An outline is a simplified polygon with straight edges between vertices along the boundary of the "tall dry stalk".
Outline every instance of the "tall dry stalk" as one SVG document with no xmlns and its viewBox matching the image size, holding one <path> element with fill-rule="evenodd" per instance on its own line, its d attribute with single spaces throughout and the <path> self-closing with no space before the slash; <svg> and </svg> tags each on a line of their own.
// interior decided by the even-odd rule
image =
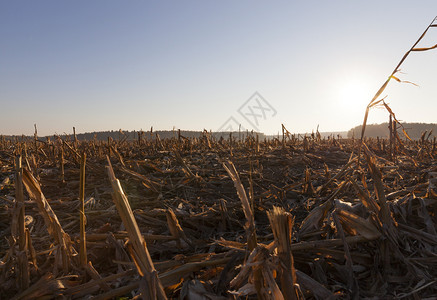
<svg viewBox="0 0 437 300">
<path fill-rule="evenodd" d="M 21 156 L 16 156 L 15 161 L 16 176 L 15 185 L 16 208 L 18 211 L 18 222 L 17 226 L 18 232 L 16 232 L 18 239 L 19 248 L 18 261 L 19 268 L 20 273 L 19 284 L 21 289 L 25 289 L 29 287 L 29 269 L 27 253 L 27 237 L 25 223 L 25 207 L 24 203 L 23 182 L 23 172 L 22 165 Z"/>
<path fill-rule="evenodd" d="M 61 178 L 62 183 L 66 182 L 65 181 L 65 177 L 64 162 L 64 154 L 63 145 L 61 145 L 60 150 L 59 158 L 60 162 L 60 166 Z"/>
<path fill-rule="evenodd" d="M 76 130 L 74 126 L 73 129 L 73 143 L 74 149 L 77 149 L 78 144 L 78 140 L 76 134 Z"/>
<path fill-rule="evenodd" d="M 404 82 L 395 76 L 395 74 L 400 71 L 401 66 L 411 52 L 424 51 L 431 50 L 437 48 L 437 44 L 433 46 L 424 48 L 416 48 L 417 44 L 421 41 L 431 27 L 437 27 L 437 24 L 434 24 L 437 19 L 437 15 L 428 26 L 419 38 L 413 45 L 404 55 L 398 64 L 384 83 L 379 89 L 374 96 L 367 106 L 365 112 L 361 135 L 360 143 L 362 146 L 366 127 L 369 112 L 370 108 L 374 107 L 376 105 L 381 103 L 385 99 L 378 99 L 389 83 L 393 79 L 399 82 Z M 394 115 L 390 109 L 389 111 L 390 114 Z M 384 104 L 386 107 L 387 109 L 387 104 Z M 410 82 L 404 81 L 408 83 Z M 361 152 L 361 146 L 360 149 Z M 404 132 L 405 134 L 405 129 Z"/>
<path fill-rule="evenodd" d="M 23 183 L 30 197 L 36 201 L 40 213 L 43 217 L 49 233 L 55 241 L 57 245 L 57 253 L 59 253 L 61 258 L 62 268 L 65 274 L 69 273 L 70 266 L 70 262 L 74 249 L 70 237 L 63 229 L 54 211 L 42 192 L 40 184 L 30 172 L 23 168 Z"/>
<path fill-rule="evenodd" d="M 359 288 L 358 283 L 354 274 L 353 267 L 353 263 L 348 243 L 347 243 L 345 234 L 336 210 L 333 210 L 332 217 L 338 234 L 343 243 L 344 254 L 346 261 L 347 282 L 347 286 L 350 291 L 352 291 L 352 299 L 359 299 Z"/>
<path fill-rule="evenodd" d="M 293 300 L 298 299 L 298 294 L 296 290 L 296 274 L 293 257 L 290 246 L 291 246 L 291 236 L 294 220 L 291 215 L 282 208 L 276 207 L 274 206 L 272 210 L 268 211 L 267 213 L 277 246 L 277 250 L 280 261 L 280 271 L 281 289 L 285 299 L 288 300 Z"/>
<path fill-rule="evenodd" d="M 38 148 L 37 142 L 38 140 L 38 135 L 37 126 L 38 125 L 34 124 L 34 142 L 35 152 L 37 152 Z"/>
<path fill-rule="evenodd" d="M 108 174 L 113 191 L 113 200 L 128 234 L 130 242 L 129 247 L 130 253 L 140 275 L 145 280 L 141 280 L 140 290 L 141 290 L 143 299 L 167 299 L 163 288 L 156 271 L 152 260 L 148 251 L 146 243 L 140 231 L 134 216 L 127 197 L 124 192 L 119 181 L 116 177 L 111 164 L 109 157 L 107 157 L 108 166 L 107 167 Z"/>
<path fill-rule="evenodd" d="M 237 171 L 234 165 L 231 161 L 223 162 L 223 167 L 228 173 L 233 182 L 236 189 L 239 197 L 242 204 L 244 214 L 246 218 L 246 222 L 245 227 L 247 233 L 248 245 L 249 251 L 251 251 L 255 248 L 257 244 L 257 240 L 255 226 L 254 217 L 250 203 Z"/>
<path fill-rule="evenodd" d="M 231 161 L 227 161 L 223 162 L 223 166 L 229 175 L 232 180 L 237 191 L 239 197 L 242 204 L 244 214 L 246 218 L 245 229 L 246 228 L 248 249 L 250 253 L 257 248 L 257 240 L 255 224 L 253 211 L 245 190 L 238 173 L 234 165 Z M 263 281 L 264 283 L 262 271 L 260 268 L 254 267 L 254 282 L 255 288 L 260 299 L 263 299 Z"/>
<path fill-rule="evenodd" d="M 84 200 L 85 190 L 85 173 L 86 159 L 86 155 L 84 152 L 81 157 L 80 174 L 80 180 L 79 195 L 80 207 L 79 211 L 80 217 L 80 249 L 79 254 L 81 267 L 87 267 L 87 262 L 86 239 L 86 232 L 85 227 L 86 223 L 85 208 Z"/>
</svg>

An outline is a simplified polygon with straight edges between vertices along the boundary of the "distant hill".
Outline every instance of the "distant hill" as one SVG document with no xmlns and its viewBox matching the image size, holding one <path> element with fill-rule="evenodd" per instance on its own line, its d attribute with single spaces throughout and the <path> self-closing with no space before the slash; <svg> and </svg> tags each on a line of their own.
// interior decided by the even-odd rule
<svg viewBox="0 0 437 300">
<path fill-rule="evenodd" d="M 346 138 L 348 133 L 347 131 L 335 131 L 331 132 L 319 132 L 322 139 L 326 138 L 332 138 L 332 137 L 337 139 L 338 137 L 342 138 Z M 314 135 L 317 133 L 313 132 L 309 133 L 308 132 L 306 133 L 292 133 L 296 138 L 311 137 L 314 133 Z M 277 138 L 281 139 L 282 138 L 281 134 L 279 134 L 274 135 L 266 135 L 267 139 L 272 139 Z"/>
<path fill-rule="evenodd" d="M 157 131 L 153 131 L 153 134 L 149 131 L 124 131 L 121 130 L 117 131 L 112 131 L 96 132 L 77 134 L 78 140 L 91 140 L 95 139 L 100 140 L 106 140 L 110 137 L 115 140 L 136 140 L 141 133 L 142 139 L 149 139 L 155 137 L 157 133 L 161 139 L 178 138 L 178 130 L 166 131 L 161 130 Z M 180 135 L 187 138 L 197 138 L 201 137 L 204 132 L 198 131 L 193 131 L 181 130 Z M 258 135 L 260 139 L 264 139 L 264 134 L 257 132 L 247 132 L 245 131 L 240 133 L 236 132 L 232 132 L 232 136 L 235 138 L 239 137 L 244 138 L 248 135 Z M 211 132 L 212 136 L 216 138 L 229 138 L 230 132 Z"/>
<path fill-rule="evenodd" d="M 107 141 L 109 137 L 114 140 L 137 140 L 141 133 L 142 139 L 146 139 L 155 138 L 157 133 L 161 139 L 178 138 L 178 130 L 164 131 L 165 130 L 153 131 L 152 135 L 149 131 L 125 131 L 121 130 L 115 131 L 105 131 L 81 133 L 76 134 L 77 139 L 81 141 L 91 141 L 89 140 Z M 248 136 L 258 136 L 261 141 L 266 137 L 264 133 L 248 131 L 242 131 L 240 132 L 232 132 L 232 137 L 235 139 L 241 138 L 242 140 Z M 181 130 L 180 133 L 182 137 L 191 138 L 200 138 L 204 132 L 200 131 L 193 131 Z M 228 139 L 231 133 L 231 132 L 207 132 L 215 138 L 219 139 L 221 137 Z M 8 140 L 13 139 L 32 139 L 35 137 L 22 135 L 20 136 L 0 135 L 3 138 Z M 66 135 L 65 133 L 59 136 L 64 139 L 73 139 L 73 134 Z M 45 141 L 46 137 L 39 137 L 37 138 Z M 53 134 L 47 137 L 48 137 L 53 138 Z"/>
<path fill-rule="evenodd" d="M 149 131 L 134 131 L 113 130 L 106 131 L 79 133 L 75 136 L 82 141 L 86 140 L 88 141 L 92 140 L 105 141 L 110 137 L 114 140 L 137 140 L 140 133 L 143 139 L 148 139 L 153 138 L 158 134 L 161 139 L 178 138 L 178 130 L 165 130 L 153 131 L 152 135 Z M 437 137 L 437 124 L 429 123 L 402 123 L 409 136 L 413 139 L 418 140 L 424 132 L 431 133 L 430 138 Z M 388 123 L 372 124 L 367 125 L 365 135 L 368 137 L 373 137 L 388 138 Z M 325 132 L 320 132 L 322 138 L 327 138 L 331 136 L 336 138 L 339 136 L 343 138 L 360 138 L 362 126 L 360 125 L 347 131 Z M 243 131 L 239 132 L 232 132 L 233 138 L 237 139 L 239 138 L 244 139 L 249 135 L 258 136 L 260 140 L 269 139 L 278 137 L 278 135 L 266 135 L 260 132 Z M 202 136 L 203 131 L 195 131 L 181 130 L 180 133 L 183 137 L 190 138 L 198 138 Z M 33 136 L 15 135 L 0 135 L 0 138 L 11 139 L 33 139 Z M 207 132 L 215 138 L 219 139 L 221 137 L 228 139 L 231 132 Z M 72 139 L 73 134 L 65 135 L 67 134 L 59 135 L 64 139 Z M 400 137 L 405 139 L 405 137 L 400 127 L 398 131 Z M 299 136 L 310 136 L 312 133 L 300 133 Z M 37 137 L 45 141 L 46 137 Z M 54 138 L 53 135 L 47 137 Z"/>
<path fill-rule="evenodd" d="M 427 134 L 431 133 L 431 137 L 437 136 L 437 124 L 429 123 L 401 123 L 407 133 L 411 139 L 416 140 L 420 139 L 422 135 L 426 130 Z M 365 136 L 374 138 L 378 137 L 383 138 L 388 138 L 389 134 L 388 123 L 384 123 L 380 124 L 370 124 L 366 126 Z M 353 137 L 358 138 L 361 136 L 362 125 L 353 128 L 348 131 L 347 136 L 349 138 Z M 400 138 L 405 138 L 401 128 L 399 128 L 398 133 Z"/>
<path fill-rule="evenodd" d="M 339 135 L 341 139 L 342 138 L 346 138 L 348 133 L 347 131 L 336 131 L 332 132 L 320 132 L 321 137 L 324 138 L 333 137 L 337 138 Z"/>
<path fill-rule="evenodd" d="M 119 130 L 79 133 L 75 135 L 79 141 L 88 141 L 92 140 L 103 141 L 107 141 L 109 137 L 114 140 L 137 140 L 140 133 L 143 139 L 155 138 L 157 133 L 161 139 L 178 138 L 178 130 L 163 130 L 153 131 L 152 134 L 148 131 L 125 131 L 120 129 Z M 228 139 L 231 133 L 234 139 L 244 139 L 248 136 L 258 136 L 260 140 L 278 138 L 278 134 L 274 135 L 266 135 L 262 132 L 246 131 L 237 132 L 239 131 L 230 132 L 226 131 L 227 132 L 207 132 L 217 139 L 223 138 Z M 349 132 L 345 131 L 336 131 L 334 132 L 320 132 L 321 138 L 336 137 L 346 138 Z M 180 133 L 183 137 L 190 138 L 200 138 L 204 132 L 202 131 L 195 131 L 181 130 Z M 0 138 L 3 138 L 7 140 L 11 140 L 34 139 L 34 136 L 16 135 L 0 135 Z M 74 134 L 64 134 L 58 135 L 64 139 L 72 139 Z M 296 136 L 311 136 L 312 133 L 295 133 Z M 48 137 L 53 139 L 54 135 L 48 135 L 50 136 L 39 136 L 38 140 L 44 140 Z"/>
</svg>

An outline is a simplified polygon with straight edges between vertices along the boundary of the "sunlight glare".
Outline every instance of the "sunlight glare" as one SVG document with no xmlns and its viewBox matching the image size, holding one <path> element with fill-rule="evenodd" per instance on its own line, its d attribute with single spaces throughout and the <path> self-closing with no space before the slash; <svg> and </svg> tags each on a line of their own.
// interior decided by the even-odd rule
<svg viewBox="0 0 437 300">
<path fill-rule="evenodd" d="M 360 110 L 364 111 L 368 103 L 370 102 L 371 98 L 372 91 L 366 82 L 358 80 L 351 80 L 341 85 L 338 89 L 338 104 L 343 107 L 343 110 L 348 111 L 348 110 L 355 111 Z"/>
</svg>

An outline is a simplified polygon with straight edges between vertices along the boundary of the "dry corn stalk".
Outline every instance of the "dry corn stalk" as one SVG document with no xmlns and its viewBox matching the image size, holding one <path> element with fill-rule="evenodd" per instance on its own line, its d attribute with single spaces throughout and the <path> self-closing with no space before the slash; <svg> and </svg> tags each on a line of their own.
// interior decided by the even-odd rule
<svg viewBox="0 0 437 300">
<path fill-rule="evenodd" d="M 15 231 L 15 238 L 18 238 L 19 250 L 18 255 L 19 275 L 20 273 L 19 284 L 21 289 L 25 289 L 29 287 L 29 268 L 27 252 L 28 252 L 28 241 L 26 232 L 25 219 L 25 210 L 23 188 L 23 170 L 21 160 L 21 156 L 17 156 L 15 160 L 16 176 L 15 184 L 16 202 L 16 210 L 18 211 L 17 226 L 12 226 L 12 230 L 13 236 Z M 14 219 L 12 223 L 14 223 Z"/>
<path fill-rule="evenodd" d="M 416 48 L 417 44 L 421 41 L 431 27 L 437 27 L 437 24 L 434 24 L 437 19 L 437 17 L 435 17 L 422 34 L 419 38 L 413 45 L 404 55 L 398 64 L 394 69 L 391 74 L 380 88 L 376 93 L 366 108 L 362 129 L 361 135 L 361 139 L 360 150 L 362 145 L 366 127 L 367 121 L 368 116 L 370 108 L 371 108 L 380 103 L 384 99 L 378 100 L 378 99 L 389 83 L 391 79 L 401 82 L 401 80 L 396 77 L 395 78 L 395 74 L 400 71 L 400 67 L 411 52 L 420 51 L 425 51 L 435 49 L 437 45 L 429 47 L 423 48 Z"/>
<path fill-rule="evenodd" d="M 257 244 L 254 217 L 250 203 L 237 171 L 234 165 L 231 161 L 223 162 L 223 166 L 228 173 L 233 182 L 236 189 L 239 197 L 242 204 L 243 210 L 246 220 L 245 228 L 247 232 L 247 237 L 248 241 L 249 251 L 251 251 L 255 248 Z"/>
<path fill-rule="evenodd" d="M 75 251 L 72 245 L 70 237 L 67 233 L 65 233 L 60 224 L 56 215 L 42 192 L 41 188 L 38 182 L 29 171 L 23 168 L 23 182 L 30 197 L 35 200 L 38 206 L 40 213 L 43 217 L 49 233 L 55 241 L 58 246 L 58 251 L 60 251 L 63 271 L 66 275 L 68 273 L 70 266 L 70 262 L 72 255 L 72 251 Z"/>
<path fill-rule="evenodd" d="M 155 192 L 159 192 L 160 184 L 149 179 L 145 176 L 138 173 L 123 166 L 122 168 L 121 166 L 121 171 L 125 172 L 125 173 L 130 175 L 139 180 L 143 183 L 143 185 L 149 189 L 150 189 Z"/>
<path fill-rule="evenodd" d="M 86 159 L 86 155 L 84 152 L 81 157 L 80 174 L 80 182 L 79 197 L 80 205 L 79 209 L 80 219 L 80 251 L 79 251 L 81 267 L 85 268 L 87 266 L 87 262 L 86 239 L 86 234 L 85 227 L 86 223 L 85 208 L 84 202 L 85 186 L 85 171 Z"/>
<path fill-rule="evenodd" d="M 236 189 L 241 202 L 246 219 L 245 227 L 247 235 L 248 250 L 251 252 L 257 247 L 257 240 L 255 224 L 254 217 L 250 203 L 244 188 L 242 184 L 238 173 L 234 165 L 231 161 L 223 162 L 223 166 L 228 173 L 233 182 Z M 262 297 L 263 291 L 263 284 L 262 273 L 259 268 L 254 267 L 254 282 L 255 288 L 259 297 Z"/>
<path fill-rule="evenodd" d="M 382 222 L 388 226 L 391 224 L 391 217 L 390 212 L 385 195 L 384 189 L 382 181 L 382 176 L 380 171 L 378 167 L 376 166 L 374 157 L 365 144 L 364 143 L 364 148 L 370 172 L 374 181 L 375 190 L 379 203 L 380 209 L 379 213 L 379 217 Z"/>
<path fill-rule="evenodd" d="M 361 235 L 369 240 L 373 240 L 378 239 L 382 235 L 380 231 L 371 223 L 370 219 L 365 219 L 349 211 L 340 209 L 336 209 L 335 211 L 338 218 L 342 226 L 345 231 L 352 235 Z"/>
<path fill-rule="evenodd" d="M 291 236 L 294 220 L 291 215 L 282 208 L 274 206 L 272 210 L 268 211 L 267 213 L 274 236 L 277 246 L 277 250 L 280 262 L 280 275 L 282 292 L 284 295 L 285 299 L 298 299 L 298 294 L 296 290 L 296 272 L 295 272 L 293 256 L 291 252 Z"/>
<path fill-rule="evenodd" d="M 115 153 L 117 158 L 123 167 L 125 167 L 125 164 L 123 159 L 121 155 L 117 149 L 117 147 L 113 145 L 111 145 L 109 146 L 113 153 Z"/>
<path fill-rule="evenodd" d="M 105 291 L 107 291 L 111 290 L 110 286 L 104 281 L 102 281 L 102 277 L 100 275 L 94 267 L 91 262 L 92 261 L 89 261 L 86 266 L 85 269 L 88 275 L 96 282 L 98 282 L 99 286 Z"/>
<path fill-rule="evenodd" d="M 187 177 L 194 178 L 198 177 L 199 176 L 194 174 L 186 163 L 181 156 L 179 152 L 176 148 L 177 147 L 173 147 L 172 151 L 177 161 L 182 167 L 184 172 L 187 176 Z"/>
<path fill-rule="evenodd" d="M 299 235 L 303 235 L 310 232 L 314 231 L 319 230 L 328 212 L 332 207 L 333 205 L 331 200 L 326 200 L 326 201 L 315 208 L 310 212 L 306 218 L 302 221 L 299 232 Z"/>
<path fill-rule="evenodd" d="M 211 267 L 225 264 L 232 259 L 230 257 L 223 258 L 213 258 L 197 262 L 188 262 L 178 267 L 165 272 L 160 274 L 159 277 L 163 285 L 167 287 L 177 284 L 182 281 L 180 280 L 193 272 L 194 272 L 206 267 Z"/>
<path fill-rule="evenodd" d="M 353 264 L 348 243 L 347 243 L 344 231 L 340 221 L 339 220 L 336 210 L 334 210 L 332 214 L 333 219 L 335 225 L 337 229 L 337 232 L 343 242 L 343 244 L 345 255 L 344 255 L 346 259 L 346 268 L 348 273 L 347 276 L 347 283 L 348 289 L 352 291 L 352 295 L 351 295 L 353 299 L 358 299 L 359 295 L 359 289 L 357 281 L 354 275 L 353 268 Z"/>
<path fill-rule="evenodd" d="M 369 196 L 368 192 L 367 192 L 360 187 L 353 178 L 349 178 L 349 182 L 350 182 L 357 193 L 363 204 L 369 211 L 378 214 L 380 210 L 379 206 L 374 199 Z"/>
<path fill-rule="evenodd" d="M 119 181 L 115 176 L 109 157 L 107 157 L 108 166 L 107 167 L 108 174 L 113 190 L 113 199 L 128 234 L 131 247 L 129 247 L 130 252 L 139 273 L 145 280 L 141 282 L 148 286 L 141 288 L 142 292 L 146 291 L 148 293 L 142 295 L 144 299 L 167 299 L 147 248 L 146 242 L 141 234 L 127 198 L 121 186 Z"/>
<path fill-rule="evenodd" d="M 185 233 L 180 225 L 178 220 L 175 214 L 171 208 L 168 208 L 166 212 L 167 223 L 171 234 L 176 240 L 179 247 L 181 247 L 181 240 L 185 241 L 189 246 L 193 248 L 193 244 L 190 239 L 188 239 Z"/>
<path fill-rule="evenodd" d="M 27 289 L 21 293 L 15 296 L 12 300 L 42 299 L 53 299 L 55 295 L 60 295 L 69 287 L 74 285 L 76 283 L 71 279 L 76 279 L 77 275 L 72 275 L 58 278 L 54 278 L 53 274 L 47 273 L 42 277 L 35 283 Z"/>
</svg>

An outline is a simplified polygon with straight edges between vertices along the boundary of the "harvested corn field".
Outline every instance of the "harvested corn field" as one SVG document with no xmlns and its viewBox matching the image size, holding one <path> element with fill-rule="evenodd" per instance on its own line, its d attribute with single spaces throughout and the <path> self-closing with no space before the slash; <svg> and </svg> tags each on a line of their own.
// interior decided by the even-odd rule
<svg viewBox="0 0 437 300">
<path fill-rule="evenodd" d="M 435 142 L 424 140 L 419 142 L 367 139 L 359 152 L 360 140 L 322 139 L 317 135 L 300 138 L 285 133 L 282 139 L 260 141 L 250 134 L 243 140 L 215 138 L 205 132 L 201 138 L 141 139 L 135 140 L 81 141 L 71 138 L 1 140 L 0 148 L 0 203 L 1 207 L 0 292 L 2 299 L 244 299 L 333 299 L 341 298 L 430 299 L 437 294 L 437 216 L 437 152 Z"/>
</svg>

